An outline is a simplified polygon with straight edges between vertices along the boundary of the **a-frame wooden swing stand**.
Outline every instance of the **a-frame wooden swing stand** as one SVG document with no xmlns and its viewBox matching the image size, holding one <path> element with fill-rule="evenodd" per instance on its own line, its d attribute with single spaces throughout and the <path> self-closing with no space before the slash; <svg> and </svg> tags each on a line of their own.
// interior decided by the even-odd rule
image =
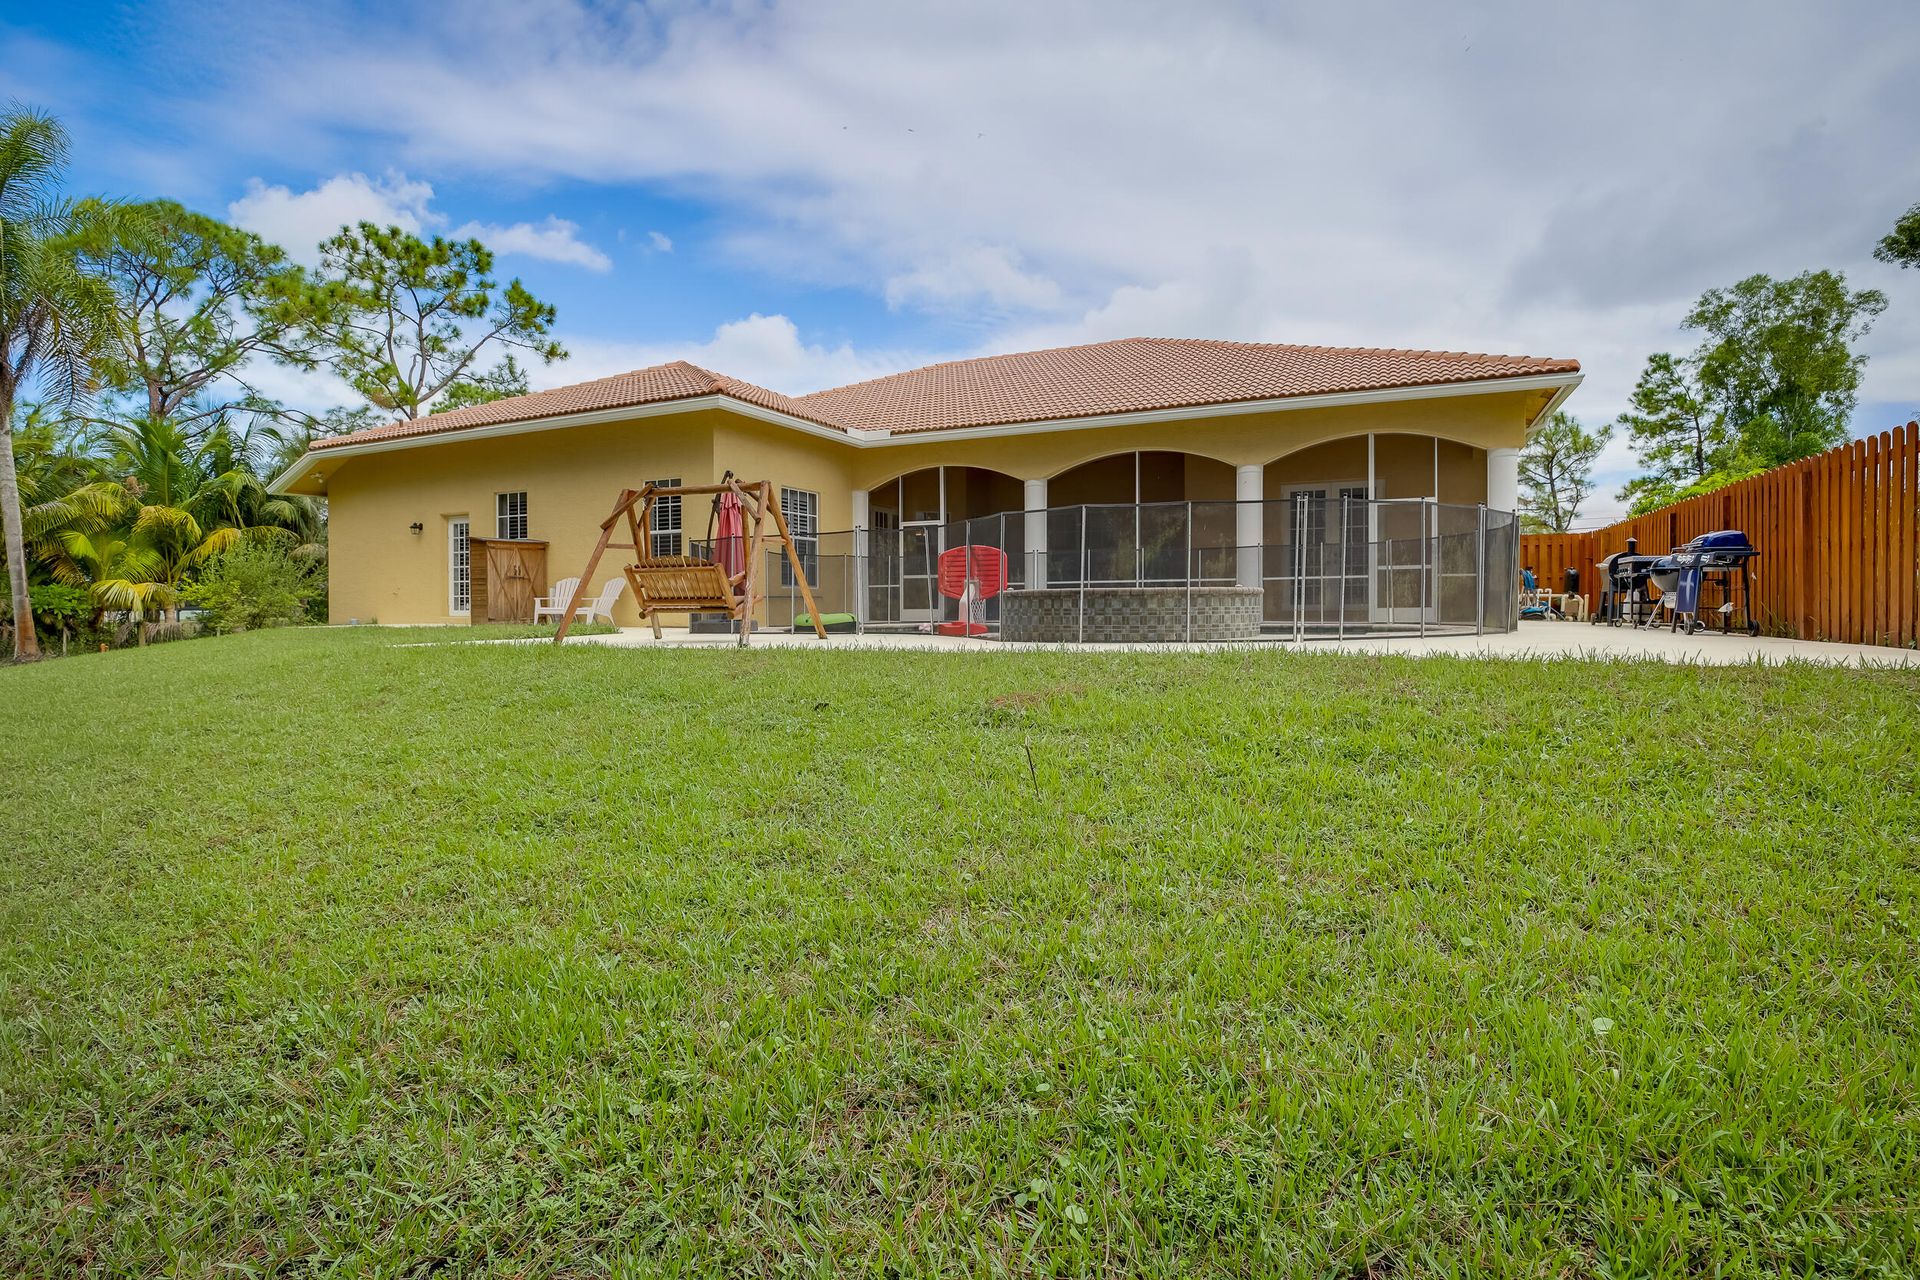
<svg viewBox="0 0 1920 1280">
<path fill-rule="evenodd" d="M 601 523 L 599 537 L 557 630 L 555 644 L 564 640 L 577 612 L 589 597 L 595 571 L 607 550 L 633 550 L 636 559 L 622 569 L 642 616 L 650 623 L 655 637 L 661 638 L 660 613 L 724 612 L 738 623 L 738 644 L 747 646 L 757 606 L 765 599 L 764 571 L 767 520 L 770 516 L 805 602 L 816 636 L 825 641 L 826 632 L 773 484 L 765 481 L 750 483 L 729 479 L 720 484 L 700 486 L 665 486 L 649 484 L 638 490 L 622 489 L 610 515 Z M 736 496 L 749 525 L 744 571 L 733 575 L 719 562 L 688 556 L 653 556 L 646 538 L 654 505 L 661 498 L 711 497 L 726 493 Z M 630 542 L 612 541 L 623 520 Z"/>
</svg>

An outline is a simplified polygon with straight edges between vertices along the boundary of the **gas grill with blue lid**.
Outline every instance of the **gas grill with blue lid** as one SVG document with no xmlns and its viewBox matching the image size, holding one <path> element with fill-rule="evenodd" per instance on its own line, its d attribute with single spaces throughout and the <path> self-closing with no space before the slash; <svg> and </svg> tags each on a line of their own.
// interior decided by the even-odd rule
<svg viewBox="0 0 1920 1280">
<path fill-rule="evenodd" d="M 1710 584 L 1718 587 L 1721 602 L 1715 610 L 1721 617 L 1723 631 L 1730 632 L 1735 605 L 1734 583 L 1738 577 L 1740 604 L 1749 634 L 1758 635 L 1758 626 L 1751 607 L 1751 586 L 1747 565 L 1758 556 L 1758 550 L 1741 530 L 1721 530 L 1700 535 L 1660 560 L 1652 572 L 1653 582 L 1674 597 L 1668 606 L 1674 630 L 1684 626 L 1689 634 L 1705 628 L 1700 619 L 1702 589 Z"/>
</svg>

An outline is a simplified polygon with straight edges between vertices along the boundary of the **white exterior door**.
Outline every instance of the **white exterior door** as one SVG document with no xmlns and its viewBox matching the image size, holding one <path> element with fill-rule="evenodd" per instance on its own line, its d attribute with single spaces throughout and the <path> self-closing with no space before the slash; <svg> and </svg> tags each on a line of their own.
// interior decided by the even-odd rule
<svg viewBox="0 0 1920 1280">
<path fill-rule="evenodd" d="M 464 516 L 448 519 L 449 614 L 456 617 L 469 615 L 471 600 L 471 553 L 469 539 L 469 519 Z"/>
<path fill-rule="evenodd" d="M 1371 610 L 1367 488 L 1363 481 L 1287 485 L 1285 490 L 1287 533 L 1287 580 L 1294 590 L 1300 616 L 1308 624 L 1337 624 L 1343 617 L 1355 621 L 1368 617 Z"/>
</svg>

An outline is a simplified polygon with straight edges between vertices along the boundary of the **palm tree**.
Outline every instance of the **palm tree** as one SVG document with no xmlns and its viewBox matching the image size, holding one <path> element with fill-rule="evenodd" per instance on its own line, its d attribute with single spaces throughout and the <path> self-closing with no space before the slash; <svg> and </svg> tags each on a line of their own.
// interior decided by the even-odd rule
<svg viewBox="0 0 1920 1280">
<path fill-rule="evenodd" d="M 194 430 L 173 419 L 140 418 L 129 422 L 107 424 L 102 438 L 108 452 L 105 468 L 117 483 L 91 486 L 67 496 L 81 522 L 97 510 L 117 519 L 131 518 L 132 544 L 156 557 L 152 571 L 165 590 L 154 598 L 171 622 L 177 618 L 179 590 L 196 569 L 243 542 L 275 544 L 304 559 L 324 558 L 324 531 L 316 505 L 309 499 L 271 495 L 258 475 L 255 457 L 269 445 L 218 420 L 211 429 Z"/>
<path fill-rule="evenodd" d="M 285 435 L 263 416 L 238 430 L 223 418 L 207 433 L 198 453 L 203 470 L 216 475 L 229 474 L 234 477 L 233 509 L 234 522 L 244 528 L 266 526 L 288 531 L 294 555 L 323 559 L 325 531 L 321 505 L 315 499 L 299 495 L 274 495 L 267 490 L 267 482 L 276 472 L 276 463 L 286 447 Z"/>
<path fill-rule="evenodd" d="M 280 530 L 255 532 L 245 527 L 242 507 L 259 481 L 240 467 L 217 468 L 233 459 L 225 448 L 212 449 L 174 419 L 143 418 L 108 426 L 109 470 L 122 484 L 126 511 L 132 515 L 131 546 L 150 556 L 154 580 L 165 588 L 153 601 L 166 609 L 168 622 L 177 617 L 178 589 L 193 569 L 247 539 L 290 537 Z"/>
<path fill-rule="evenodd" d="M 101 529 L 126 514 L 125 488 L 107 479 L 100 465 L 73 432 L 71 420 L 55 420 L 42 404 L 27 403 L 20 406 L 13 432 L 13 448 L 23 531 L 30 567 L 47 562 L 58 530 L 75 527 L 89 532 Z"/>
<path fill-rule="evenodd" d="M 88 590 L 93 604 L 95 625 L 107 611 L 128 611 L 144 644 L 147 615 L 156 609 L 177 608 L 178 596 L 173 584 L 163 580 L 167 568 L 161 555 L 126 531 L 112 528 L 88 530 L 66 528 L 56 531 L 45 553 L 55 581 Z"/>
<path fill-rule="evenodd" d="M 141 418 L 129 422 L 93 421 L 86 441 L 64 449 L 43 418 L 21 432 L 23 520 L 31 558 L 65 584 L 93 587 L 97 609 L 161 610 L 174 621 L 185 580 L 210 560 L 243 542 L 278 544 L 300 558 L 324 559 L 324 526 L 311 499 L 271 495 L 259 477 L 257 458 L 275 445 L 271 435 L 234 429 L 218 417 L 211 428 L 190 429 L 177 420 Z"/>
<path fill-rule="evenodd" d="M 30 384 L 36 384 L 49 399 L 69 405 L 84 400 L 92 390 L 94 361 L 114 333 L 117 322 L 112 293 L 105 283 L 82 270 L 70 241 L 79 224 L 73 205 L 57 195 L 69 147 L 66 132 L 52 116 L 15 105 L 0 115 L 0 505 L 13 617 L 16 661 L 31 661 L 41 656 L 30 607 L 26 537 L 12 437 L 14 403 Z"/>
<path fill-rule="evenodd" d="M 23 504 L 28 506 L 58 498 L 102 477 L 96 462 L 90 456 L 72 421 L 61 417 L 42 403 L 24 402 L 16 405 L 13 430 L 17 483 Z"/>
</svg>

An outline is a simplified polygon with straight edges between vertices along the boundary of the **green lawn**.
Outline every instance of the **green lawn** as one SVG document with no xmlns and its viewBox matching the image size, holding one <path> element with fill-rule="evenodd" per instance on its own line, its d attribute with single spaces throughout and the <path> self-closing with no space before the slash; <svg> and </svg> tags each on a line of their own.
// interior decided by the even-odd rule
<svg viewBox="0 0 1920 1280">
<path fill-rule="evenodd" d="M 1896 1275 L 1920 1269 L 1920 673 L 1413 660 L 1267 652 L 1191 657 L 400 647 L 430 634 L 370 629 L 249 634 L 0 670 L 0 796 L 0 1273 L 785 1274 Z"/>
</svg>

